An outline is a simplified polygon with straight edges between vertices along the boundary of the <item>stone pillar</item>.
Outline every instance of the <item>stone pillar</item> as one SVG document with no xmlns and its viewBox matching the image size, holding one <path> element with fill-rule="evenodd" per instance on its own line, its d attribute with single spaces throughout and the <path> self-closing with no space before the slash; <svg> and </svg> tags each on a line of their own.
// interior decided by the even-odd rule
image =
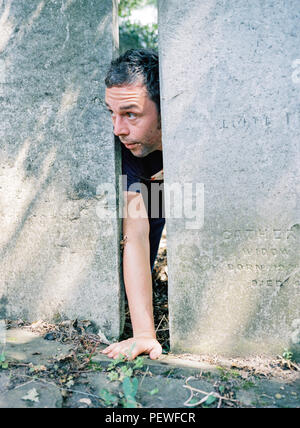
<svg viewBox="0 0 300 428">
<path fill-rule="evenodd" d="M 119 153 L 115 153 L 112 127 L 104 103 L 104 78 L 116 45 L 116 0 L 89 1 L 79 0 L 5 0 L 0 3 L 0 228 L 0 318 L 24 318 L 28 320 L 64 318 L 82 318 L 92 320 L 108 337 L 116 337 L 120 334 L 122 300 L 120 292 L 119 222 L 116 215 L 117 208 L 116 199 L 104 191 L 109 183 L 115 188 L 116 176 L 120 170 Z"/>
<path fill-rule="evenodd" d="M 298 30 L 300 19 L 300 5 L 298 0 L 236 0 L 222 1 L 208 0 L 183 2 L 179 0 L 160 0 L 159 9 L 164 166 L 166 190 L 177 183 L 184 193 L 184 210 L 193 197 L 196 210 L 194 224 L 186 217 L 176 219 L 171 210 L 179 208 L 179 202 L 166 196 L 167 228 L 171 350 L 238 356 L 264 353 L 275 355 L 287 347 L 297 352 L 300 342 L 300 75 L 300 34 Z M 194 183 L 193 192 L 184 191 L 183 184 Z M 202 216 L 202 197 L 204 201 L 204 222 Z M 196 183 L 199 191 L 196 195 Z"/>
</svg>

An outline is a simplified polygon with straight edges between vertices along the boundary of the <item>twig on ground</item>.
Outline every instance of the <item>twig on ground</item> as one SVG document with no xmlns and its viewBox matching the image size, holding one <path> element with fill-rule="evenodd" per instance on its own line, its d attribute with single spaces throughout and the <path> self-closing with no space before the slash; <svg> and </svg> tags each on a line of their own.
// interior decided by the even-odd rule
<svg viewBox="0 0 300 428">
<path fill-rule="evenodd" d="M 12 389 L 15 390 L 19 388 L 29 384 L 37 380 L 35 379 L 33 379 L 29 381 L 16 386 L 16 387 Z"/>
<path fill-rule="evenodd" d="M 159 331 L 159 328 L 163 320 L 167 318 L 165 316 L 164 314 L 160 321 L 156 329 L 156 332 Z"/>
<path fill-rule="evenodd" d="M 205 403 L 210 396 L 214 396 L 215 398 L 219 399 L 218 407 L 220 407 L 222 402 L 223 401 L 227 401 L 233 403 L 239 403 L 238 400 L 228 398 L 228 397 L 221 396 L 221 395 L 213 391 L 209 393 L 205 391 L 200 390 L 189 385 L 188 381 L 192 379 L 197 379 L 193 376 L 190 376 L 190 377 L 186 379 L 186 384 L 182 387 L 189 389 L 191 394 L 189 398 L 185 401 L 184 405 L 187 406 L 194 407 L 199 405 Z M 190 403 L 191 399 L 194 398 L 194 392 L 204 395 L 204 398 L 195 403 Z"/>
<path fill-rule="evenodd" d="M 283 358 L 282 356 L 278 355 L 277 358 L 279 359 L 282 366 L 286 366 L 291 370 L 293 369 L 297 371 L 300 371 L 300 366 L 298 364 L 294 363 L 291 361 Z"/>
<path fill-rule="evenodd" d="M 148 372 L 151 373 L 149 370 L 149 366 L 147 366 L 147 369 L 145 373 L 144 374 L 139 386 L 141 386 Z"/>
<path fill-rule="evenodd" d="M 56 387 L 60 389 L 60 391 L 65 391 L 90 396 L 97 399 L 101 400 L 101 397 L 98 396 L 93 394 L 77 390 L 67 389 L 69 388 L 64 388 L 59 386 L 53 382 L 50 382 L 46 380 L 41 378 L 36 378 L 38 379 L 33 379 L 30 381 L 17 386 L 15 389 L 23 386 L 35 381 L 37 382 L 39 381 Z M 31 376 L 27 375 L 20 375 L 23 377 L 31 378 Z"/>
</svg>

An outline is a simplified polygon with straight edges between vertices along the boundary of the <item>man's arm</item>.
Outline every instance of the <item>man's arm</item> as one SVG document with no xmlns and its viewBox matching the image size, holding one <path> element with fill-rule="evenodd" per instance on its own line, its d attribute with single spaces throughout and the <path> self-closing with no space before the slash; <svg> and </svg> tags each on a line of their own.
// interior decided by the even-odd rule
<svg viewBox="0 0 300 428">
<path fill-rule="evenodd" d="M 156 339 L 156 335 L 154 326 L 153 311 L 152 280 L 150 262 L 149 222 L 142 195 L 134 192 L 125 192 L 125 215 L 123 221 L 123 237 L 126 237 L 123 256 L 123 263 L 124 281 L 129 307 L 133 331 L 133 338 L 117 343 L 111 345 L 102 352 L 113 358 L 117 358 L 120 353 L 127 355 L 133 359 L 138 355 L 142 353 L 148 353 L 151 359 L 156 359 L 161 355 L 162 351 L 161 346 Z M 139 213 L 137 218 L 135 212 Z"/>
</svg>

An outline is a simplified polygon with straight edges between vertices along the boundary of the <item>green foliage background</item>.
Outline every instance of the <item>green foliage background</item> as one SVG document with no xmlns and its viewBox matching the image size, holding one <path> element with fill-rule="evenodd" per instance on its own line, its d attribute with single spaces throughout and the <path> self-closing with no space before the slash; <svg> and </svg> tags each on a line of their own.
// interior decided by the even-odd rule
<svg viewBox="0 0 300 428">
<path fill-rule="evenodd" d="M 129 18 L 133 10 L 148 5 L 152 5 L 157 6 L 157 0 L 119 0 L 119 15 L 121 19 L 119 28 L 120 44 L 120 55 L 129 49 L 140 48 L 147 48 L 158 49 L 158 27 L 157 23 L 150 25 L 143 25 L 130 22 Z"/>
</svg>

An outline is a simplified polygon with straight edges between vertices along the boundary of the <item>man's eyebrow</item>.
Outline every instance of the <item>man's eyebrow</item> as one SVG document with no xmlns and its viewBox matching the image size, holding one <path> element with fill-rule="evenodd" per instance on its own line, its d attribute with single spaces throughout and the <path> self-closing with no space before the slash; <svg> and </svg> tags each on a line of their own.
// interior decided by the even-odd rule
<svg viewBox="0 0 300 428">
<path fill-rule="evenodd" d="M 129 105 L 121 106 L 120 109 L 122 111 L 127 110 L 138 109 L 139 111 L 139 107 L 135 104 L 127 104 Z M 110 105 L 107 102 L 105 103 L 108 109 L 111 109 Z"/>
<path fill-rule="evenodd" d="M 135 104 L 132 104 L 128 105 L 122 106 L 121 105 L 120 110 L 126 110 L 139 109 L 139 107 Z"/>
</svg>

